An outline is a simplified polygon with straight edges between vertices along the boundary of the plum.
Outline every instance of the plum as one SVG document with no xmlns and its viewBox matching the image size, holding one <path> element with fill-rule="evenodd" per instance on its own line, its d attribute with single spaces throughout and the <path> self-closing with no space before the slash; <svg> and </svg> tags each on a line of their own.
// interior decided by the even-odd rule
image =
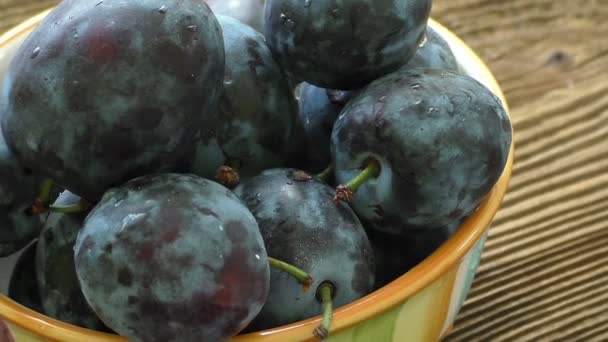
<svg viewBox="0 0 608 342">
<path fill-rule="evenodd" d="M 330 150 L 331 136 L 334 124 L 339 114 L 348 101 L 356 94 L 356 91 L 350 91 L 330 90 L 318 87 L 304 82 L 299 89 L 299 119 L 304 129 L 306 149 L 301 157 L 305 160 L 303 166 L 306 170 L 318 172 L 328 166 L 331 162 L 331 154 Z"/>
<path fill-rule="evenodd" d="M 37 282 L 35 281 L 36 275 L 36 264 L 35 260 L 36 250 L 36 242 L 34 242 L 25 248 L 25 249 L 19 257 L 12 272 L 11 277 L 9 282 L 8 297 L 22 305 L 30 309 L 41 313 L 43 312 L 42 305 Z"/>
<path fill-rule="evenodd" d="M 308 170 L 319 171 L 331 163 L 330 143 L 333 124 L 348 101 L 356 95 L 359 90 L 347 91 L 324 89 L 305 82 L 300 85 L 298 92 L 299 100 L 299 116 L 305 131 L 306 147 L 305 156 L 307 161 L 304 167 Z M 427 26 L 425 38 L 414 55 L 401 69 L 413 69 L 428 68 L 458 71 L 459 66 L 448 44 L 431 26 Z"/>
<path fill-rule="evenodd" d="M 0 101 L 6 103 L 2 126 L 7 143 L 24 165 L 55 180 L 66 189 L 91 201 L 97 200 L 108 188 L 143 174 L 172 170 L 181 166 L 182 160 L 193 148 L 195 138 L 200 132 L 203 118 L 216 107 L 224 69 L 224 51 L 221 29 L 214 15 L 205 3 L 199 0 L 167 1 L 163 0 L 133 1 L 108 0 L 92 1 L 65 0 L 58 5 L 29 36 L 16 53 L 6 74 Z"/>
<path fill-rule="evenodd" d="M 302 153 L 306 160 L 302 167 L 307 170 L 318 172 L 331 163 L 330 143 L 333 126 L 340 113 L 348 101 L 357 94 L 359 90 L 345 91 L 324 89 L 304 82 L 299 87 L 298 93 L 299 99 L 299 116 L 304 128 L 306 143 L 306 150 Z M 432 68 L 459 71 L 459 66 L 448 44 L 431 26 L 427 26 L 425 38 L 412 58 L 400 69 Z"/>
<path fill-rule="evenodd" d="M 87 211 L 79 213 L 50 213 L 44 227 L 37 244 L 36 259 L 36 276 L 44 313 L 49 316 L 62 321 L 90 329 L 107 331 L 108 330 L 91 309 L 83 295 L 76 274 L 73 250 L 77 235 L 80 230 L 87 215 Z M 54 203 L 54 207 L 76 205 L 82 200 L 68 191 L 62 193 Z"/>
<path fill-rule="evenodd" d="M 8 256 L 18 251 L 27 245 L 39 235 L 43 225 L 43 218 L 33 214 L 30 210 L 43 182 L 43 178 L 22 166 L 5 142 L 4 137 L 0 133 L 0 257 Z"/>
<path fill-rule="evenodd" d="M 374 252 L 375 264 L 375 289 L 381 288 L 404 274 L 427 258 L 452 236 L 462 222 L 458 221 L 449 225 L 449 226 L 423 230 L 409 231 L 400 235 L 388 234 L 378 230 L 372 229 L 367 231 Z"/>
<path fill-rule="evenodd" d="M 465 217 L 476 208 L 489 192 L 502 173 L 508 158 L 512 136 L 510 120 L 501 102 L 494 94 L 473 78 L 452 71 L 433 69 L 419 69 L 393 73 L 372 83 L 348 103 L 335 124 L 332 134 L 332 152 L 337 182 L 343 184 L 353 179 L 362 169 L 369 170 L 372 165 L 377 164 L 372 177 L 361 185 L 354 196 L 352 206 L 368 229 L 376 229 L 394 234 L 405 233 L 410 230 L 430 229 L 446 226 Z"/>
<path fill-rule="evenodd" d="M 216 183 L 193 175 L 179 174 L 155 174 L 140 177 L 107 192 L 89 214 L 77 239 L 74 252 L 76 271 L 85 297 L 97 315 L 112 329 L 133 341 L 223 341 L 238 333 L 257 315 L 267 297 L 270 273 L 266 251 L 255 218 L 230 190 Z"/>
<path fill-rule="evenodd" d="M 420 44 L 414 55 L 401 69 L 420 69 L 424 68 L 441 69 L 456 71 L 459 71 L 459 66 L 455 57 L 449 45 L 431 26 L 427 26 L 425 38 Z"/>
<path fill-rule="evenodd" d="M 354 0 L 332 1 L 306 0 L 267 0 L 265 10 L 265 26 L 264 33 L 273 52 L 279 62 L 292 77 L 328 89 L 348 90 L 361 88 L 373 80 L 398 69 L 413 56 L 424 35 L 431 7 L 431 0 Z"/>
<path fill-rule="evenodd" d="M 264 16 L 264 10 L 265 0 L 205 0 L 205 1 L 216 15 L 226 15 L 235 18 L 259 32 L 263 32 Z"/>
<path fill-rule="evenodd" d="M 283 165 L 298 145 L 298 139 L 302 137 L 298 124 L 295 98 L 282 71 L 273 58 L 263 36 L 248 26 L 233 18 L 219 15 L 218 19 L 223 30 L 226 61 L 224 80 L 218 110 L 212 115 L 204 116 L 204 129 L 197 143 L 194 162 L 191 172 L 206 178 L 214 178 L 219 167 L 226 165 L 239 171 L 242 180 L 253 176 L 265 169 Z"/>
<path fill-rule="evenodd" d="M 271 269 L 270 293 L 265 305 L 252 324 L 251 329 L 271 328 L 309 318 L 321 314 L 321 305 L 316 296 L 320 284 L 329 283 L 335 287 L 333 300 L 335 307 L 343 306 L 364 296 L 372 290 L 374 279 L 374 264 L 372 248 L 363 227 L 354 212 L 344 203 L 334 204 L 332 188 L 302 171 L 291 169 L 274 169 L 268 170 L 238 186 L 235 191 L 255 216 L 270 256 L 297 266 L 307 272 L 314 280 L 311 291 L 304 292 L 301 286 L 288 275 L 275 269 Z"/>
</svg>

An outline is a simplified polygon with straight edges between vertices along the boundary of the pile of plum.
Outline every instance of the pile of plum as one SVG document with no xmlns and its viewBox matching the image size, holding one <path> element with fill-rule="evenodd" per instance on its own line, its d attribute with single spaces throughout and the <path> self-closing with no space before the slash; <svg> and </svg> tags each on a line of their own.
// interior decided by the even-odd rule
<svg viewBox="0 0 608 342">
<path fill-rule="evenodd" d="M 134 341 L 222 341 L 241 333 L 276 327 L 322 314 L 322 323 L 312 334 L 325 339 L 331 326 L 332 309 L 357 300 L 400 276 L 433 252 L 481 204 L 505 168 L 511 141 L 511 123 L 499 99 L 477 81 L 461 72 L 448 44 L 427 25 L 431 0 L 212 0 L 63 0 L 22 44 L 6 73 L 0 93 L 1 134 L 0 153 L 0 255 L 7 256 L 25 248 L 11 279 L 9 297 L 37 311 L 79 326 L 120 334 Z"/>
</svg>

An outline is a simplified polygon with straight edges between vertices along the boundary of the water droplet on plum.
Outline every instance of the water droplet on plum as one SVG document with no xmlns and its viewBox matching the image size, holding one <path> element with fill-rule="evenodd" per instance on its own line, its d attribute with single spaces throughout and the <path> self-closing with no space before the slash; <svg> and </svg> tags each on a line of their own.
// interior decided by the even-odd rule
<svg viewBox="0 0 608 342">
<path fill-rule="evenodd" d="M 224 78 L 224 85 L 231 85 L 233 81 L 232 77 L 229 75 L 225 75 Z"/>
<path fill-rule="evenodd" d="M 36 58 L 39 54 L 41 50 L 41 48 L 40 47 L 36 47 L 32 52 L 30 56 L 31 60 L 32 59 Z"/>
<path fill-rule="evenodd" d="M 425 33 L 422 38 L 418 46 L 420 47 L 418 48 L 423 48 L 421 47 L 425 46 L 428 41 L 428 39 L 426 33 Z"/>
<path fill-rule="evenodd" d="M 296 27 L 296 22 L 291 19 L 284 13 L 281 13 L 280 17 L 281 19 L 282 24 L 289 28 L 290 29 L 292 29 Z"/>
</svg>

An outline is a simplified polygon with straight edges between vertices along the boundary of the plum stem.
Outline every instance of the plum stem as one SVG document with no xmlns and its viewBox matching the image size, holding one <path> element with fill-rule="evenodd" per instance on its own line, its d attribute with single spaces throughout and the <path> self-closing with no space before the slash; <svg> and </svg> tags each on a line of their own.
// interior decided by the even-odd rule
<svg viewBox="0 0 608 342">
<path fill-rule="evenodd" d="M 271 267 L 275 268 L 288 274 L 297 280 L 303 287 L 304 291 L 308 291 L 313 283 L 313 279 L 309 274 L 293 265 L 287 263 L 271 257 L 268 257 L 269 262 Z"/>
<path fill-rule="evenodd" d="M 369 159 L 366 164 L 366 168 L 362 171 L 349 182 L 345 185 L 338 185 L 334 199 L 337 205 L 340 201 L 351 202 L 353 197 L 353 194 L 357 192 L 360 187 L 370 179 L 378 177 L 380 173 L 381 169 L 380 165 L 378 161 L 374 159 Z"/>
<path fill-rule="evenodd" d="M 49 204 L 52 190 L 55 184 L 53 180 L 49 178 L 43 180 L 39 193 L 32 206 L 32 214 L 41 214 L 47 211 Z"/>
<path fill-rule="evenodd" d="M 329 178 L 332 174 L 334 171 L 334 166 L 333 161 L 329 166 L 320 173 L 316 177 L 325 182 L 327 182 Z"/>
<path fill-rule="evenodd" d="M 229 166 L 225 165 L 220 167 L 219 167 L 216 173 L 216 178 L 218 182 L 227 187 L 231 189 L 235 187 L 239 184 L 240 180 L 240 176 L 238 170 Z"/>
<path fill-rule="evenodd" d="M 89 203 L 85 201 L 81 200 L 78 204 L 66 206 L 50 206 L 48 209 L 49 212 L 58 213 L 80 213 L 88 210 L 90 207 Z"/>
<path fill-rule="evenodd" d="M 325 282 L 319 286 L 318 292 L 323 308 L 323 318 L 321 323 L 314 331 L 315 336 L 322 340 L 326 339 L 329 335 L 330 330 L 333 318 L 333 303 L 332 301 L 334 293 L 334 287 L 331 283 Z"/>
</svg>

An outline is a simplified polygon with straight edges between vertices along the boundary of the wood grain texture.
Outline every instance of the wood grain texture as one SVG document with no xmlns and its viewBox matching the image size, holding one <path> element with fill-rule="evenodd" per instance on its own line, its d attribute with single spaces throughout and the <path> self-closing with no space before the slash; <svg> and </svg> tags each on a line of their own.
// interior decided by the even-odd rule
<svg viewBox="0 0 608 342">
<path fill-rule="evenodd" d="M 608 0 L 434 0 L 433 16 L 461 37 L 486 61 L 502 86 L 511 107 L 515 131 L 516 157 L 514 172 L 509 191 L 492 227 L 474 287 L 447 341 L 608 341 L 608 142 L 608 42 Z M 0 32 L 58 1 L 53 0 L 0 0 Z"/>
<path fill-rule="evenodd" d="M 491 229 L 482 262 L 471 293 L 447 341 L 608 341 L 608 143 L 608 81 L 608 40 L 602 38 L 608 33 L 608 1 L 522 0 L 435 0 L 434 16 L 464 39 L 488 64 L 500 83 L 512 108 L 516 147 L 514 172 L 508 193 Z"/>
</svg>

